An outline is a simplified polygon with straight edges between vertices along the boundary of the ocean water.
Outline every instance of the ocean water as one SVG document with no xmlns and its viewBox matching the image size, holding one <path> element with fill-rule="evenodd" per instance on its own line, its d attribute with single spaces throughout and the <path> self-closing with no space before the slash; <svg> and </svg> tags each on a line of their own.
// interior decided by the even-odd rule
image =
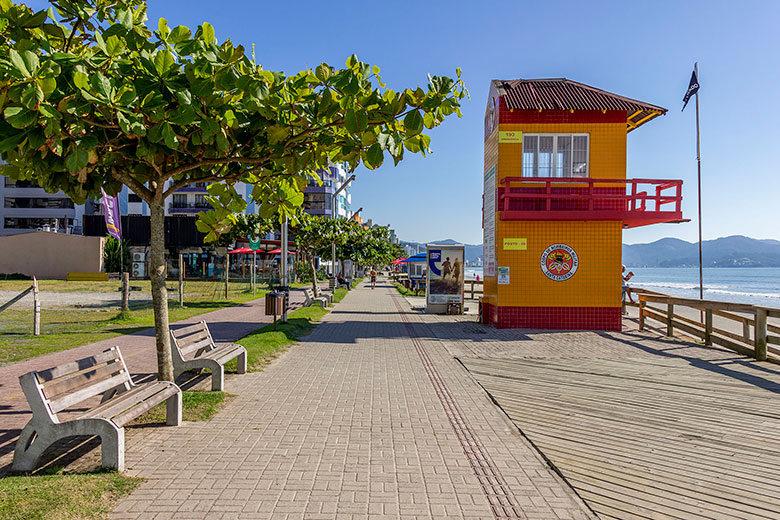
<svg viewBox="0 0 780 520">
<path fill-rule="evenodd" d="M 780 268 L 704 268 L 703 274 L 704 284 L 704 298 L 709 300 L 746 303 L 780 308 Z M 636 273 L 628 284 L 633 287 L 643 288 L 675 296 L 690 298 L 699 298 L 698 268 L 662 268 L 632 267 L 627 270 Z M 466 267 L 465 272 L 465 279 L 474 279 L 478 275 L 483 279 L 482 268 Z"/>
<path fill-rule="evenodd" d="M 736 302 L 776 307 L 780 307 L 780 268 L 704 268 L 703 272 L 704 298 L 710 300 Z M 699 268 L 649 268 L 633 267 L 627 269 L 636 275 L 628 282 L 630 286 L 644 288 L 676 296 L 691 298 L 699 298 Z"/>
</svg>

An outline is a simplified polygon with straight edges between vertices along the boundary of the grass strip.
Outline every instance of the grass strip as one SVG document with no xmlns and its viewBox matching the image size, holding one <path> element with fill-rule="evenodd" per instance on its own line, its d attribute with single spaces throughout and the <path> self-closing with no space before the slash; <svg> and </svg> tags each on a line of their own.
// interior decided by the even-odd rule
<svg viewBox="0 0 780 520">
<path fill-rule="evenodd" d="M 182 394 L 182 417 L 184 421 L 205 421 L 218 412 L 219 409 L 236 396 L 235 395 L 220 391 L 184 391 Z M 166 413 L 165 402 L 151 409 L 130 423 L 131 426 L 143 424 L 156 423 L 164 423 L 166 419 Z"/>
<path fill-rule="evenodd" d="M 398 283 L 394 283 L 394 286 L 399 293 L 403 296 L 409 296 L 414 294 L 414 291 L 410 289 L 405 288 L 402 284 Z"/>
<path fill-rule="evenodd" d="M 114 471 L 100 471 L 95 473 L 75 474 L 66 474 L 60 473 L 26 476 L 11 476 L 0 479 L 0 520 L 90 520 L 107 518 L 120 499 L 132 492 L 144 479 L 128 477 Z"/>
</svg>

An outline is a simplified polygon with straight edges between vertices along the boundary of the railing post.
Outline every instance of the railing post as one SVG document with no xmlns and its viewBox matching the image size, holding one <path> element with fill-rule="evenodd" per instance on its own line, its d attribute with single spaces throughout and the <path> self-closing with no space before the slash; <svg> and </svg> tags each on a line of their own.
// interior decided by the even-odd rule
<svg viewBox="0 0 780 520">
<path fill-rule="evenodd" d="M 712 338 L 713 314 L 712 309 L 705 309 L 705 325 L 704 344 L 708 346 L 712 346 Z"/>
<path fill-rule="evenodd" d="M 474 300 L 474 293 L 475 285 L 475 281 L 472 280 L 471 283 L 471 295 L 470 299 Z"/>
<path fill-rule="evenodd" d="M 547 180 L 549 181 L 546 181 L 546 211 L 551 211 L 551 181 Z"/>
<path fill-rule="evenodd" d="M 766 361 L 767 357 L 767 310 L 762 308 L 757 308 L 755 315 L 755 337 L 754 352 L 756 360 L 761 361 Z"/>
<path fill-rule="evenodd" d="M 646 302 L 640 296 L 639 299 L 639 331 L 643 331 L 644 329 L 644 314 Z"/>
<path fill-rule="evenodd" d="M 674 305 L 671 303 L 667 303 L 667 336 L 672 338 L 673 334 L 673 315 Z"/>
</svg>

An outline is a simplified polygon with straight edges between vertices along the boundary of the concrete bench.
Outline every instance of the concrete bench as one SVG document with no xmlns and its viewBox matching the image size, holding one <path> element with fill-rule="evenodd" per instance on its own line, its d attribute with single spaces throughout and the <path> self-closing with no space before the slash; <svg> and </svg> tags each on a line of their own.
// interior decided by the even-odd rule
<svg viewBox="0 0 780 520">
<path fill-rule="evenodd" d="M 224 390 L 224 365 L 231 360 L 237 358 L 238 374 L 246 373 L 247 365 L 247 352 L 243 346 L 236 344 L 215 344 L 204 320 L 197 324 L 171 331 L 172 355 L 175 377 L 186 371 L 206 368 L 210 370 L 212 375 L 212 390 L 219 391 Z"/>
<path fill-rule="evenodd" d="M 96 435 L 101 438 L 102 466 L 115 468 L 121 472 L 124 468 L 124 425 L 160 403 L 167 401 L 166 424 L 174 426 L 181 425 L 182 415 L 182 392 L 173 382 L 159 381 L 137 384 L 133 383 L 119 349 L 115 346 L 97 355 L 41 371 L 33 371 L 23 375 L 18 379 L 34 415 L 22 431 L 15 447 L 13 463 L 13 469 L 17 471 L 30 471 L 35 469 L 43 452 L 56 441 L 68 437 L 86 435 Z M 81 403 L 79 414 L 64 417 L 59 413 Z M 100 403 L 83 411 L 86 401 L 101 395 Z"/>
<path fill-rule="evenodd" d="M 327 307 L 329 300 L 329 298 L 325 296 L 315 297 L 312 289 L 306 288 L 304 291 L 305 299 L 304 306 L 310 306 L 316 303 L 323 307 Z"/>
</svg>

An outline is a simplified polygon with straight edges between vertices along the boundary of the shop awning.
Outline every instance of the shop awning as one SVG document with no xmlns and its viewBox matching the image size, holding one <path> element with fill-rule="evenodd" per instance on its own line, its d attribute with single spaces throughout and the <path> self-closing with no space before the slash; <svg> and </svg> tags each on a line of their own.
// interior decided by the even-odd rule
<svg viewBox="0 0 780 520">
<path fill-rule="evenodd" d="M 414 255 L 405 259 L 398 263 L 409 263 L 422 262 L 426 262 L 427 254 L 425 253 L 421 253 Z"/>
</svg>

